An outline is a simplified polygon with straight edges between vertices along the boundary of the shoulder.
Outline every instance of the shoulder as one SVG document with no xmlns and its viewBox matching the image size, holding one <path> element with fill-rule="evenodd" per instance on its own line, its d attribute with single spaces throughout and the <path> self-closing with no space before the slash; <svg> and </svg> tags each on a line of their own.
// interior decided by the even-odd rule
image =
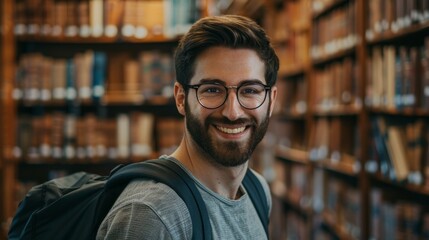
<svg viewBox="0 0 429 240">
<path fill-rule="evenodd" d="M 136 180 L 127 185 L 127 186 L 118 198 L 99 228 L 99 234 L 104 235 L 108 235 L 115 231 L 121 231 L 121 229 L 127 229 L 139 236 L 147 236 L 147 234 L 151 234 L 155 235 L 157 239 L 189 239 L 192 234 L 192 227 L 189 223 L 191 222 L 190 215 L 185 203 L 177 194 L 174 190 L 164 184 L 150 180 Z M 121 237 L 126 235 L 115 235 Z"/>
</svg>

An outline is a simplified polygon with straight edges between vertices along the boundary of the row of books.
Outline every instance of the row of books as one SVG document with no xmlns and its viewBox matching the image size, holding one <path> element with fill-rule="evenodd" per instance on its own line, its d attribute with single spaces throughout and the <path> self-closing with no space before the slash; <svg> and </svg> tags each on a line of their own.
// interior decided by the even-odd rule
<svg viewBox="0 0 429 240">
<path fill-rule="evenodd" d="M 284 42 L 276 44 L 275 47 L 276 52 L 278 55 L 279 59 L 281 59 L 279 69 L 279 74 L 287 74 L 299 70 L 304 70 L 305 67 L 308 61 L 308 53 L 309 49 L 308 32 L 290 32 L 288 38 Z"/>
<path fill-rule="evenodd" d="M 172 54 L 156 51 L 144 51 L 139 53 L 137 59 L 131 55 L 118 53 L 110 56 L 103 52 L 89 50 L 75 54 L 72 58 L 54 58 L 37 53 L 22 54 L 17 68 L 16 83 L 14 94 L 14 100 L 21 100 L 26 103 L 46 103 L 58 101 L 87 101 L 93 99 L 126 99 L 138 101 L 148 100 L 157 96 L 163 96 L 167 98 L 172 97 L 172 86 L 174 82 Z"/>
<path fill-rule="evenodd" d="M 322 68 L 316 68 L 315 70 L 313 85 L 314 85 L 313 104 L 318 111 L 326 111 L 341 110 L 353 106 L 357 108 L 360 107 L 362 101 L 359 96 L 359 87 L 360 81 L 359 76 L 360 68 L 355 59 L 348 57 L 340 61 L 327 65 Z"/>
<path fill-rule="evenodd" d="M 283 3 L 281 7 L 274 9 L 267 9 L 267 16 L 264 21 L 264 27 L 268 35 L 271 36 L 277 54 L 282 61 L 280 61 L 280 68 L 279 70 L 280 74 L 287 74 L 292 71 L 303 69 L 308 61 L 309 37 L 308 39 L 309 29 L 309 21 L 310 19 L 308 10 L 310 4 L 310 0 L 301 0 L 299 1 L 290 1 Z"/>
<path fill-rule="evenodd" d="M 86 51 L 88 52 L 76 54 L 72 59 L 56 59 L 44 56 L 39 53 L 33 53 L 22 55 L 19 61 L 17 68 L 15 87 L 13 94 L 14 100 L 22 100 L 26 102 L 42 102 L 64 100 L 76 100 L 74 99 L 88 100 L 92 98 L 98 99 L 104 96 L 106 79 L 107 55 L 102 52 Z"/>
<path fill-rule="evenodd" d="M 361 207 L 360 194 L 358 189 L 350 186 L 346 183 L 334 177 L 329 177 L 326 179 L 325 192 L 326 196 L 323 203 L 324 205 L 323 213 L 325 221 L 331 225 L 339 228 L 353 239 L 360 239 L 360 229 Z"/>
<path fill-rule="evenodd" d="M 273 134 L 277 145 L 279 149 L 295 149 L 305 151 L 307 148 L 308 141 L 306 131 L 309 131 L 305 127 L 305 122 L 303 118 L 299 118 L 299 120 L 293 121 L 289 121 L 279 118 L 277 119 L 275 118 L 270 121 L 270 126 L 268 131 Z"/>
<path fill-rule="evenodd" d="M 361 202 L 359 190 L 355 187 L 348 185 L 347 183 L 329 175 L 322 169 L 316 169 L 313 171 L 312 178 L 307 177 L 309 169 L 307 165 L 293 164 L 287 164 L 280 162 L 276 162 L 276 171 L 278 175 L 272 185 L 274 195 L 279 197 L 287 196 L 288 201 L 292 203 L 292 208 L 296 207 L 300 208 L 299 212 L 306 212 L 311 215 L 311 212 L 318 213 L 324 218 L 321 221 L 341 229 L 354 239 L 359 239 L 360 235 L 361 206 Z M 296 234 L 299 233 L 288 229 L 287 234 L 291 233 Z M 304 225 L 317 224 L 316 220 L 314 223 L 300 223 Z M 316 230 L 313 234 L 317 235 L 319 234 Z M 313 229 L 317 229 L 316 225 Z M 277 234 L 285 234 L 280 232 Z"/>
<path fill-rule="evenodd" d="M 15 2 L 15 35 L 22 35 L 64 37 L 120 37 L 131 37 L 141 39 L 153 36 L 163 36 L 172 37 L 182 34 L 188 30 L 191 24 L 201 17 L 201 5 L 199 0 L 20 0 Z"/>
<path fill-rule="evenodd" d="M 429 162 L 425 153 L 428 149 L 429 133 L 427 124 L 421 119 L 404 122 L 396 122 L 391 118 L 376 117 L 371 120 L 373 136 L 374 157 L 378 160 L 380 173 L 390 180 L 400 182 L 404 182 L 417 185 L 424 185 L 429 187 L 425 181 L 429 179 L 429 174 L 427 165 Z"/>
<path fill-rule="evenodd" d="M 375 188 L 370 191 L 370 218 L 371 224 L 369 224 L 370 228 L 370 235 L 371 239 L 428 239 L 429 235 L 429 213 L 426 207 L 420 204 L 406 201 L 405 200 L 389 199 L 385 197 L 380 189 Z"/>
<path fill-rule="evenodd" d="M 429 37 L 426 37 L 424 46 L 411 46 L 413 47 L 387 45 L 374 47 L 371 52 L 371 56 L 367 59 L 368 78 L 366 90 L 366 102 L 369 106 L 400 110 L 403 109 L 429 109 Z"/>
<path fill-rule="evenodd" d="M 341 166 L 346 166 L 350 167 L 356 171 L 355 167 L 357 166 L 359 161 L 357 161 L 356 156 L 358 156 L 359 144 L 359 132 L 355 126 L 357 125 L 356 119 L 352 117 L 338 117 L 332 118 L 322 117 L 316 119 L 313 128 L 311 129 L 309 143 L 309 157 L 311 161 L 320 161 L 331 164 L 341 164 Z"/>
<path fill-rule="evenodd" d="M 307 93 L 308 83 L 306 75 L 299 75 L 299 76 L 282 79 L 277 82 L 277 84 L 279 91 L 277 105 L 279 109 L 279 112 L 289 114 L 304 114 L 307 110 Z"/>
<path fill-rule="evenodd" d="M 300 0 L 298 1 L 286 2 L 282 4 L 282 5 L 275 9 L 267 9 L 267 11 L 272 11 L 266 19 L 264 23 L 264 28 L 269 36 L 271 36 L 273 42 L 281 42 L 288 39 L 291 36 L 289 35 L 294 33 L 303 32 L 309 29 L 309 24 L 310 19 L 308 10 L 311 0 Z"/>
<path fill-rule="evenodd" d="M 336 53 L 340 51 L 346 50 L 356 45 L 357 41 L 356 20 L 356 1 L 349 1 L 340 8 L 337 8 L 328 14 L 314 21 L 312 32 L 311 47 L 310 54 L 313 59 L 319 59 Z"/>
<path fill-rule="evenodd" d="M 15 157 L 31 163 L 68 162 L 79 162 L 124 161 L 139 160 L 152 156 L 155 151 L 160 154 L 171 153 L 181 140 L 183 131 L 183 124 L 181 119 L 164 117 L 156 120 L 154 115 L 146 113 L 134 112 L 127 114 L 120 114 L 115 118 L 101 118 L 91 114 L 82 117 L 56 112 L 39 116 L 21 116 L 17 123 L 17 141 L 14 149 Z"/>
<path fill-rule="evenodd" d="M 398 32 L 408 28 L 411 26 L 426 23 L 429 19 L 429 0 L 372 0 L 368 2 L 368 8 L 366 12 L 368 13 L 368 20 L 366 30 L 366 38 L 369 40 L 373 39 L 377 37 Z"/>
<path fill-rule="evenodd" d="M 150 51 L 141 51 L 136 58 L 129 53 L 119 53 L 115 55 L 109 60 L 108 79 L 106 97 L 106 101 L 121 101 L 125 99 L 132 101 L 140 101 L 153 100 L 154 98 L 161 97 L 167 99 L 173 97 L 173 87 L 175 79 L 173 57 L 171 52 L 162 52 L 155 49 Z"/>
</svg>

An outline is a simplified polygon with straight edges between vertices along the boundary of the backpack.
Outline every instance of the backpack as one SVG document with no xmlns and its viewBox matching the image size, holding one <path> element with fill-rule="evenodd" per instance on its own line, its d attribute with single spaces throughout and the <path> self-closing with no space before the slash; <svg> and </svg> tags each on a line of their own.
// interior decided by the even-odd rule
<svg viewBox="0 0 429 240">
<path fill-rule="evenodd" d="M 149 179 L 164 183 L 173 189 L 184 201 L 190 213 L 193 227 L 192 240 L 211 239 L 212 235 L 210 223 L 206 207 L 202 198 L 192 179 L 180 166 L 169 160 L 160 158 L 160 159 L 118 166 L 112 170 L 108 177 L 84 172 L 80 172 L 64 177 L 51 180 L 32 188 L 21 202 L 15 215 L 8 233 L 8 239 L 12 240 L 19 239 L 79 239 L 83 240 L 95 239 L 99 226 L 120 194 L 130 181 L 139 178 Z M 249 168 L 242 183 L 247 191 L 268 235 L 268 206 L 264 190 L 256 177 Z"/>
</svg>

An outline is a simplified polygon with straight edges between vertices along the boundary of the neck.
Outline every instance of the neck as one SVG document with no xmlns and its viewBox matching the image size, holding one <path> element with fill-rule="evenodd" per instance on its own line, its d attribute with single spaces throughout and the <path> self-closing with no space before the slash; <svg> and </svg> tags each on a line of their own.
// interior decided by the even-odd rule
<svg viewBox="0 0 429 240">
<path fill-rule="evenodd" d="M 247 163 L 236 167 L 226 167 L 219 164 L 208 156 L 185 132 L 185 135 L 176 151 L 171 155 L 182 163 L 193 175 L 195 177 L 208 188 L 224 197 L 231 199 L 236 199 L 241 196 L 241 192 L 239 191 L 241 183 L 247 170 Z"/>
</svg>

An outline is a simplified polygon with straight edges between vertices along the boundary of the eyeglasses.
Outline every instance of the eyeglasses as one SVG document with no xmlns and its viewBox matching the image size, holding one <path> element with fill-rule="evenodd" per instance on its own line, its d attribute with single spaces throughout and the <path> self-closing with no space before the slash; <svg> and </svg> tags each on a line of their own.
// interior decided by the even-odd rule
<svg viewBox="0 0 429 240">
<path fill-rule="evenodd" d="M 196 90 L 196 96 L 200 104 L 204 107 L 208 109 L 215 109 L 220 107 L 225 103 L 229 93 L 227 89 L 236 89 L 236 93 L 237 99 L 239 103 L 243 108 L 251 110 L 258 108 L 263 104 L 267 96 L 267 92 L 271 90 L 271 87 L 260 83 L 251 82 L 247 82 L 236 86 L 226 86 L 222 84 L 218 83 L 206 83 L 191 85 L 186 85 L 186 87 L 191 88 Z"/>
</svg>

